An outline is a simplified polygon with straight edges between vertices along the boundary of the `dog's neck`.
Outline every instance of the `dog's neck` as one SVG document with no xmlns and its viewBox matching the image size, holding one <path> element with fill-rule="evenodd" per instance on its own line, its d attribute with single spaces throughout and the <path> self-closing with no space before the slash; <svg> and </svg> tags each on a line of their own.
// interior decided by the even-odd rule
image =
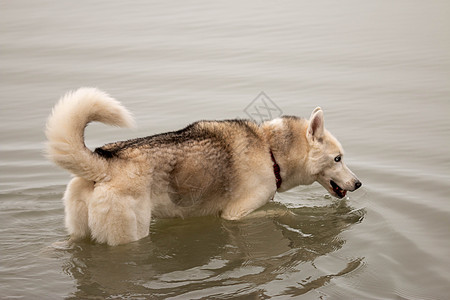
<svg viewBox="0 0 450 300">
<path fill-rule="evenodd" d="M 280 170 L 279 175 L 281 180 L 278 188 L 278 178 L 277 181 L 277 191 L 282 192 L 299 185 L 309 185 L 315 181 L 305 181 L 305 178 L 311 178 L 308 173 L 308 168 L 307 163 L 308 159 L 309 145 L 306 139 L 306 131 L 308 125 L 308 121 L 304 119 L 292 119 L 280 118 L 266 122 L 261 125 L 272 156 L 273 156 L 275 177 L 275 163 L 278 165 Z M 302 151 L 297 148 L 304 148 Z M 305 133 L 300 135 L 297 133 Z"/>
</svg>

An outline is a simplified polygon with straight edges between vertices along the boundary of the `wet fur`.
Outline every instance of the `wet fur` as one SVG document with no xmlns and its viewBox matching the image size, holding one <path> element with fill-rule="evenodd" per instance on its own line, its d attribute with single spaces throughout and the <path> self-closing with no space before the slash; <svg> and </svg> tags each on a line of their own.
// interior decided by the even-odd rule
<svg viewBox="0 0 450 300">
<path fill-rule="evenodd" d="M 133 121 L 129 112 L 118 102 L 99 90 L 88 88 L 83 88 L 64 96 L 56 106 L 48 120 L 46 134 L 48 139 L 47 152 L 50 159 L 75 175 L 64 193 L 66 226 L 72 239 L 90 237 L 99 242 L 114 245 L 135 241 L 148 235 L 151 217 L 182 217 L 208 215 L 213 214 L 232 220 L 240 219 L 266 203 L 272 198 L 277 190 L 270 151 L 272 151 L 281 169 L 282 184 L 277 191 L 281 192 L 298 185 L 319 181 L 328 190 L 333 193 L 329 183 L 331 177 L 345 190 L 354 190 L 357 179 L 344 165 L 338 169 L 332 161 L 334 156 L 344 152 L 335 138 L 323 126 L 323 112 L 317 108 L 308 120 L 290 116 L 259 124 L 246 120 L 198 121 L 181 130 L 142 138 L 108 144 L 91 151 L 84 146 L 84 128 L 89 122 L 98 121 L 117 126 L 133 126 Z M 330 176 L 330 169 L 336 169 Z"/>
</svg>

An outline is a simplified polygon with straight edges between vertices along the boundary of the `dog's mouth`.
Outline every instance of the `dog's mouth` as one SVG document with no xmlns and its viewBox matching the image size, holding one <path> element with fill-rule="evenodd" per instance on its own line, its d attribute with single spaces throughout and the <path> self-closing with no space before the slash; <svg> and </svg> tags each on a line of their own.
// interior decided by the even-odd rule
<svg viewBox="0 0 450 300">
<path fill-rule="evenodd" d="M 347 191 L 338 186 L 333 180 L 330 180 L 330 182 L 333 192 L 340 198 L 342 198 L 346 196 Z"/>
</svg>

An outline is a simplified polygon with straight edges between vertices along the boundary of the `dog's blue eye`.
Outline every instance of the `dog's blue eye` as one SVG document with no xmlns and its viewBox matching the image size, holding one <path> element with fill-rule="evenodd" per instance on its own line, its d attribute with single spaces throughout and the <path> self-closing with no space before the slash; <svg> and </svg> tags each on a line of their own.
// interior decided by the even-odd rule
<svg viewBox="0 0 450 300">
<path fill-rule="evenodd" d="M 339 155 L 335 157 L 334 160 L 336 162 L 340 162 L 341 160 L 341 156 Z"/>
</svg>

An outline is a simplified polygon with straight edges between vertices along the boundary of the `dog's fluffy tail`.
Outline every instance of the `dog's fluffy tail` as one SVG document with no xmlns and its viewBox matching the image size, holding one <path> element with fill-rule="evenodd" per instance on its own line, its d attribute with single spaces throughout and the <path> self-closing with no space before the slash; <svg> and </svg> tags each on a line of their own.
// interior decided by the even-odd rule
<svg viewBox="0 0 450 300">
<path fill-rule="evenodd" d="M 94 121 L 98 121 L 107 124 L 122 127 L 134 127 L 135 124 L 130 112 L 116 100 L 112 98 L 107 94 L 95 88 L 81 88 L 73 92 L 70 92 L 63 96 L 55 106 L 47 121 L 46 128 L 46 135 L 48 140 L 47 147 L 47 155 L 52 161 L 76 175 L 92 181 L 101 181 L 108 177 L 108 161 L 89 150 L 85 145 L 84 140 L 84 131 L 87 124 Z"/>
</svg>

